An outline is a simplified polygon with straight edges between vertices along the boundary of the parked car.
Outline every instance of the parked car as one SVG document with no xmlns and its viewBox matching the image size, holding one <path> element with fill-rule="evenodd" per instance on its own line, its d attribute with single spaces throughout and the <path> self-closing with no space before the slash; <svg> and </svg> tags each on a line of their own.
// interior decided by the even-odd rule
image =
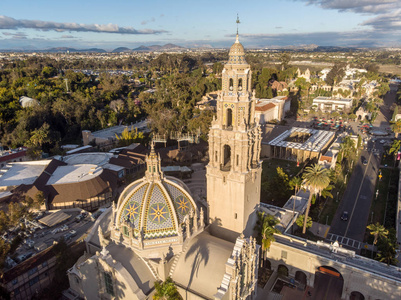
<svg viewBox="0 0 401 300">
<path fill-rule="evenodd" d="M 79 222 L 86 217 L 82 216 L 84 215 L 80 215 L 76 216 L 75 221 L 78 222 Z"/>
<path fill-rule="evenodd" d="M 67 234 L 63 234 L 65 235 L 63 236 L 65 241 L 67 241 L 71 239 L 72 237 L 71 233 L 65 233 Z"/>
<path fill-rule="evenodd" d="M 348 220 L 348 212 L 346 211 L 344 211 L 341 216 L 341 220 L 346 221 Z"/>
</svg>

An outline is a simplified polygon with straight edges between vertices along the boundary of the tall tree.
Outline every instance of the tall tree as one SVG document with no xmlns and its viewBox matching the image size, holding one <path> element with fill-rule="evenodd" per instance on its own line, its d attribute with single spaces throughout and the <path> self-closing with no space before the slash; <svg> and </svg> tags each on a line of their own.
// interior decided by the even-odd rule
<svg viewBox="0 0 401 300">
<path fill-rule="evenodd" d="M 305 215 L 301 215 L 297 218 L 296 222 L 297 226 L 302 227 L 304 226 L 305 220 Z M 311 227 L 312 227 L 313 223 L 311 216 L 310 218 L 309 216 L 306 220 L 306 227 L 307 229 Z"/>
<path fill-rule="evenodd" d="M 294 177 L 290 180 L 289 185 L 292 188 L 290 189 L 294 189 L 294 195 L 296 196 L 298 192 L 301 187 L 302 183 L 302 178 L 298 177 Z M 294 217 L 295 211 L 295 199 L 294 197 L 293 206 L 293 212 L 292 217 Z"/>
<path fill-rule="evenodd" d="M 258 234 L 258 242 L 261 243 L 263 252 L 267 251 L 270 247 L 271 243 L 275 241 L 274 234 L 276 233 L 280 233 L 280 231 L 274 227 L 279 223 L 279 220 L 274 217 L 274 216 L 267 214 L 263 212 L 258 212 L 257 215 L 258 218 L 257 223 L 255 229 L 257 230 Z"/>
<path fill-rule="evenodd" d="M 374 236 L 374 241 L 373 243 L 375 246 L 379 238 L 386 238 L 389 232 L 384 226 L 377 222 L 376 224 L 371 224 L 367 226 L 367 230 L 368 228 L 370 230 L 370 234 Z"/>
<path fill-rule="evenodd" d="M 394 110 L 391 121 L 393 121 L 394 123 L 397 113 L 398 115 L 398 105 L 396 105 L 394 109 Z"/>
<path fill-rule="evenodd" d="M 341 81 L 345 75 L 345 64 L 343 63 L 338 63 L 337 61 L 326 77 L 326 83 L 332 86 L 333 86 L 337 85 L 335 84 Z"/>
<path fill-rule="evenodd" d="M 178 291 L 176 286 L 171 277 L 169 277 L 163 282 L 159 281 L 155 283 L 155 289 L 156 291 L 152 298 L 155 300 L 182 300 L 182 298 Z"/>
<path fill-rule="evenodd" d="M 396 154 L 400 149 L 401 145 L 401 141 L 396 139 L 397 140 L 394 140 L 390 147 L 389 152 L 389 154 L 393 154 L 392 153 Z"/>
<path fill-rule="evenodd" d="M 305 168 L 305 171 L 303 175 L 303 184 L 310 192 L 306 210 L 305 215 L 303 230 L 304 235 L 306 231 L 307 221 L 311 204 L 312 196 L 315 195 L 315 196 L 319 195 L 321 191 L 325 189 L 330 183 L 329 170 L 325 168 L 318 164 L 313 165 Z"/>
</svg>

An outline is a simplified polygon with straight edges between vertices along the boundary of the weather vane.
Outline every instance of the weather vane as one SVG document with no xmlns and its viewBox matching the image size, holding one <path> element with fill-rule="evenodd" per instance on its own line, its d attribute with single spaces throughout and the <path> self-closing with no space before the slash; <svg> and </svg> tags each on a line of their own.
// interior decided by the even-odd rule
<svg viewBox="0 0 401 300">
<path fill-rule="evenodd" d="M 238 34 L 238 24 L 240 24 L 240 22 L 239 17 L 237 12 L 237 17 L 236 21 L 237 25 L 237 36 Z"/>
</svg>

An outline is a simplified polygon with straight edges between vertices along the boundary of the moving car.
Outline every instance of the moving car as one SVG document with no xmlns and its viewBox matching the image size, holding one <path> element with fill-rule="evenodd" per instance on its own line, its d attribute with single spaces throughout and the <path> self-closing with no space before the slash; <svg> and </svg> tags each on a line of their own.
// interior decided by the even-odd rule
<svg viewBox="0 0 401 300">
<path fill-rule="evenodd" d="M 341 220 L 346 221 L 348 220 L 348 212 L 346 211 L 344 211 L 341 216 Z"/>
</svg>

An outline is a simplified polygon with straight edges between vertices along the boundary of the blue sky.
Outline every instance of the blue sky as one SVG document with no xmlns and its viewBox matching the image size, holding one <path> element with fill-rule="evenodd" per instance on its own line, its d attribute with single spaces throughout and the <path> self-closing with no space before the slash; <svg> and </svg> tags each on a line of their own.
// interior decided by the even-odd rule
<svg viewBox="0 0 401 300">
<path fill-rule="evenodd" d="M 296 0 L 232 1 L 150 0 L 146 1 L 120 0 L 109 1 L 101 0 L 72 0 L 66 1 L 52 0 L 0 0 L 0 49 L 17 48 L 30 48 L 45 49 L 51 47 L 69 47 L 82 48 L 97 47 L 109 50 L 119 47 L 133 48 L 142 45 L 174 43 L 181 46 L 192 47 L 198 46 L 227 47 L 232 43 L 236 30 L 235 18 L 238 12 L 241 22 L 239 29 L 241 40 L 246 47 L 262 47 L 313 44 L 325 46 L 401 46 L 401 0 Z"/>
</svg>

